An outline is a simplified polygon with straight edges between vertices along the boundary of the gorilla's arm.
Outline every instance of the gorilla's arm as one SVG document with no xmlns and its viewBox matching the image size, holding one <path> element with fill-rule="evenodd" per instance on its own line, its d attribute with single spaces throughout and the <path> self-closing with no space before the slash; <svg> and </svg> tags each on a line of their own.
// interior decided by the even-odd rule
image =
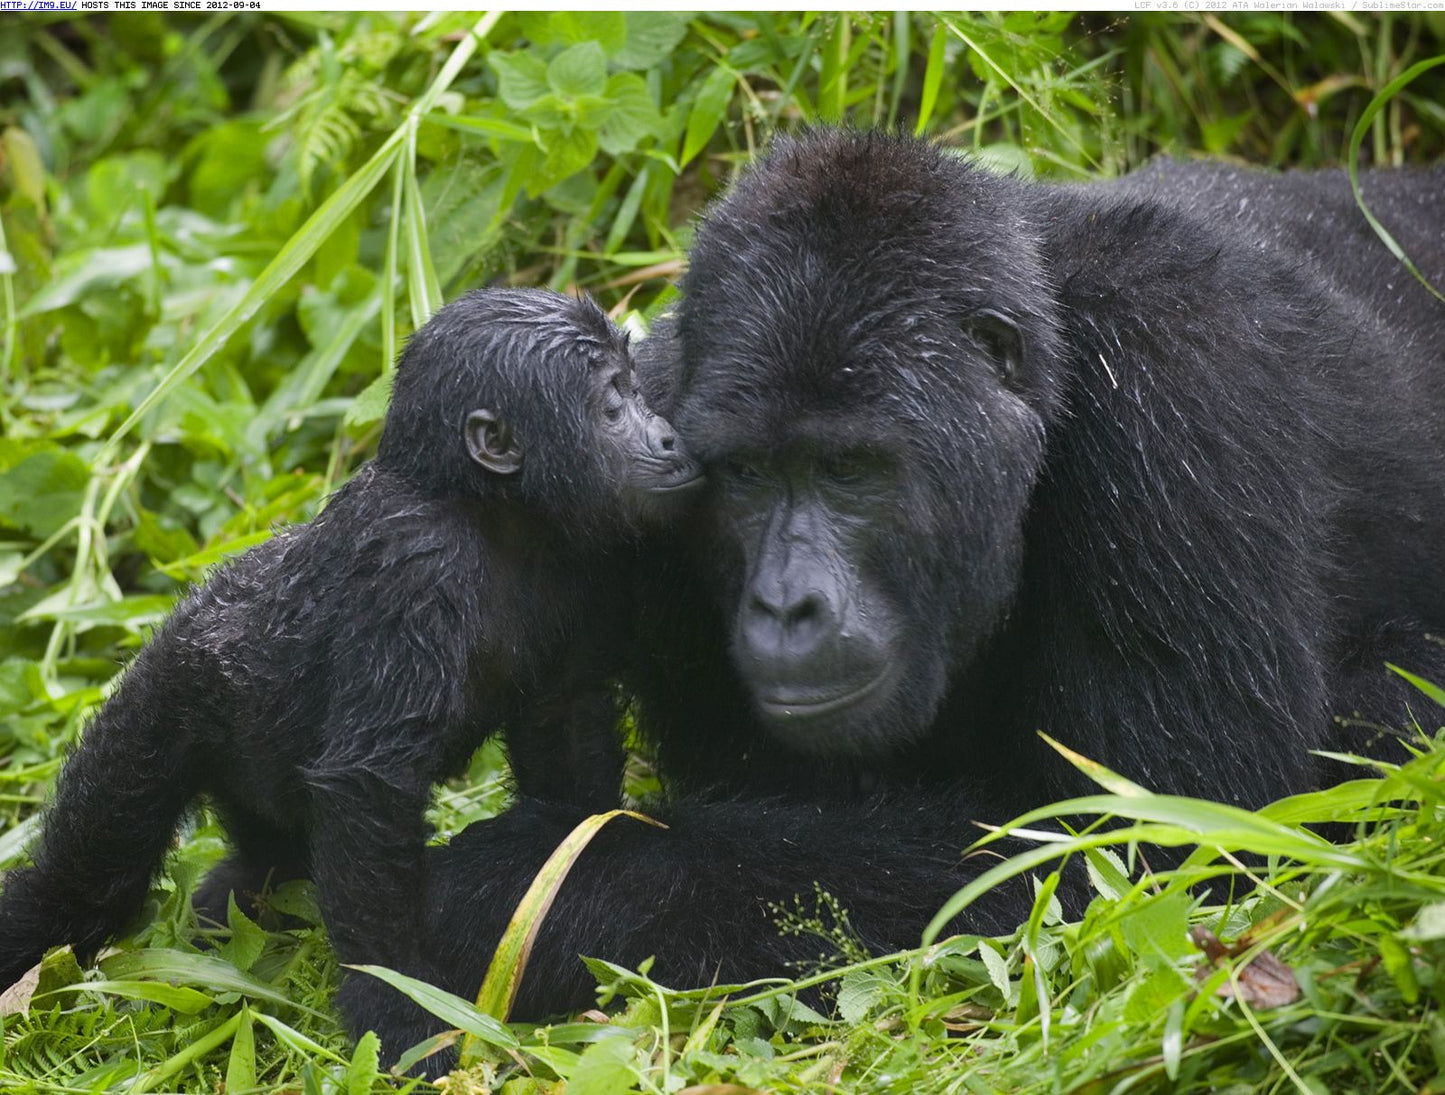
<svg viewBox="0 0 1445 1095">
<path fill-rule="evenodd" d="M 577 957 L 586 954 L 632 967 L 655 954 L 651 976 L 677 988 L 794 974 L 833 949 L 824 939 L 779 933 L 774 905 L 815 915 L 815 886 L 834 897 L 849 917 L 847 930 L 874 954 L 915 946 L 925 925 L 948 898 L 995 860 L 986 856 L 964 859 L 960 853 L 982 833 L 967 820 L 975 815 L 949 796 L 914 793 L 815 807 L 771 799 L 676 803 L 652 813 L 670 827 L 662 830 L 625 817 L 613 820 L 594 838 L 574 865 L 538 934 L 512 1015 L 531 1020 L 590 1005 L 596 984 Z M 538 868 L 584 814 L 561 804 L 524 800 L 496 820 L 472 825 L 447 847 L 431 850 L 427 938 L 442 987 L 470 999 L 475 995 L 504 927 Z M 1009 931 L 1029 894 L 1022 882 L 1004 887 L 967 914 L 970 931 Z M 395 992 L 383 983 L 357 980 L 350 1001 L 361 1022 L 385 1014 Z"/>
</svg>

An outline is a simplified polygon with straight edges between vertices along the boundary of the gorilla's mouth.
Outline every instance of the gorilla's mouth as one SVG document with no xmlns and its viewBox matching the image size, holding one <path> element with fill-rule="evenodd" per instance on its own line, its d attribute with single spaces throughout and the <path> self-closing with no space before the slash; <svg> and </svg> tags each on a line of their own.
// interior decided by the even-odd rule
<svg viewBox="0 0 1445 1095">
<path fill-rule="evenodd" d="M 768 695 L 759 697 L 759 705 L 765 715 L 778 719 L 809 719 L 828 715 L 857 705 L 880 688 L 890 674 L 887 666 L 861 686 L 820 698 L 813 694 L 792 696 L 776 691 Z"/>
<path fill-rule="evenodd" d="M 666 494 L 686 491 L 702 485 L 705 477 L 699 468 L 694 470 L 689 470 L 679 473 L 672 480 L 657 483 L 646 488 L 649 494 Z"/>
</svg>

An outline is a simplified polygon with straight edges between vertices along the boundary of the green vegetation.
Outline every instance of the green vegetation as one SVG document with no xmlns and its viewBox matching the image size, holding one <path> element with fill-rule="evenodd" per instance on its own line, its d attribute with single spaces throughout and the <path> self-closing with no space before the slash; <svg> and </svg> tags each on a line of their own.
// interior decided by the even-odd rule
<svg viewBox="0 0 1445 1095">
<path fill-rule="evenodd" d="M 931 133 L 1001 169 L 1068 179 L 1121 172 L 1160 151 L 1301 167 L 1344 163 L 1356 134 L 1366 162 L 1432 161 L 1445 153 L 1445 66 L 1419 66 L 1445 52 L 1445 15 L 1253 15 L 565 14 L 280 15 L 9 17 L 0 44 L 0 866 L 19 858 L 60 760 L 112 678 L 187 584 L 284 523 L 305 520 L 374 447 L 395 347 L 445 298 L 489 282 L 585 288 L 634 325 L 665 303 L 684 261 L 693 213 L 779 126 L 841 120 Z M 1422 736 L 1412 764 L 1251 815 L 1204 803 L 1154 798 L 1100 771 L 1108 795 L 1069 812 L 1136 818 L 1140 832 L 1111 828 L 1038 853 L 1085 857 L 1099 894 L 1081 924 L 1062 923 L 1043 861 L 1033 915 L 1011 938 L 945 938 L 914 954 L 864 962 L 828 895 L 801 894 L 779 929 L 814 932 L 825 960 L 795 983 L 680 992 L 596 963 L 611 1019 L 503 1031 L 462 1000 L 438 1003 L 472 1036 L 470 1071 L 451 1090 L 611 1092 L 725 1083 L 777 1090 L 1437 1090 L 1445 1086 L 1445 863 L 1445 753 Z M 349 1047 L 328 1006 L 336 969 L 320 928 L 273 933 L 233 912 L 228 931 L 199 932 L 188 892 L 222 849 L 219 828 L 201 816 L 140 920 L 94 980 L 64 952 L 47 960 L 29 1012 L 1 1006 L 0 1090 L 365 1092 L 395 1085 L 377 1074 L 374 1042 Z M 442 835 L 505 806 L 504 764 L 491 747 L 435 803 Z M 1129 837 L 1205 848 L 1172 878 L 1143 879 Z M 1301 827 L 1325 819 L 1357 826 L 1355 840 L 1331 846 Z M 291 885 L 278 909 L 317 923 L 308 888 Z M 1187 925 L 1206 926 L 1230 953 L 1212 960 L 1188 939 Z M 1230 871 L 1260 880 L 1247 899 L 1226 903 Z M 1267 962 L 1244 964 L 1266 950 L 1294 971 L 1299 997 Z M 1370 111 L 1374 95 L 1414 68 L 1417 77 Z M 1424 729 L 1443 721 L 1422 695 Z M 1190 886 L 1215 877 L 1208 899 Z"/>
</svg>

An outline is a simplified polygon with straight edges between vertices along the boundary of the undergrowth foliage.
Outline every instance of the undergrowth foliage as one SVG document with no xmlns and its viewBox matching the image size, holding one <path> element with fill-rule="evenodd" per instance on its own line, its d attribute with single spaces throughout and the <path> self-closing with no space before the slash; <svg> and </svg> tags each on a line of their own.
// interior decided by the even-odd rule
<svg viewBox="0 0 1445 1095">
<path fill-rule="evenodd" d="M 443 301 L 484 283 L 586 288 L 634 327 L 669 302 L 700 205 L 779 128 L 836 120 L 933 134 L 1002 170 L 1064 178 L 1120 173 L 1160 151 L 1295 166 L 1342 164 L 1356 143 L 1365 162 L 1429 161 L 1445 153 L 1445 64 L 1445 17 L 1438 15 L 1169 15 L 644 13 L 125 15 L 15 18 L 0 36 L 0 867 L 20 859 L 60 760 L 113 679 L 188 582 L 316 509 L 374 448 L 397 347 Z M 604 1014 L 546 1028 L 504 1027 L 470 1002 L 427 997 L 470 1037 L 469 1066 L 452 1091 L 663 1091 L 716 1082 L 773 1090 L 1409 1090 L 1445 1080 L 1445 1031 L 1436 979 L 1445 939 L 1441 752 L 1423 732 L 1417 761 L 1244 817 L 1210 804 L 1158 798 L 1096 772 L 1111 793 L 1059 813 L 1129 818 L 1135 827 L 1090 830 L 995 871 L 1033 870 L 1039 898 L 1013 937 L 931 939 L 910 954 L 867 959 L 830 895 L 810 892 L 777 913 L 780 929 L 818 937 L 819 963 L 783 982 L 739 988 L 658 985 L 641 973 L 594 962 Z M 377 1071 L 375 1042 L 348 1045 L 329 1007 L 336 971 L 307 885 L 282 886 L 256 923 L 233 908 L 226 929 L 202 932 L 190 912 L 189 892 L 222 852 L 224 835 L 204 813 L 187 832 L 132 935 L 90 972 L 61 951 L 0 1008 L 0 1090 L 366 1091 L 400 1086 Z M 433 806 L 440 839 L 505 807 L 504 759 L 493 746 Z M 1049 874 L 1065 854 L 1098 894 L 1080 923 L 1062 922 Z M 1148 877 L 1130 839 L 1202 848 L 1172 877 Z M 1281 1004 L 1251 989 L 1254 955 L 1270 954 L 1293 974 L 1299 995 Z M 1327 845 L 1307 825 L 1353 826 L 1354 839 Z M 1212 959 L 1188 935 L 1193 925 L 1221 941 Z M 1433 733 L 1441 714 L 1422 694 L 1420 725 Z"/>
</svg>

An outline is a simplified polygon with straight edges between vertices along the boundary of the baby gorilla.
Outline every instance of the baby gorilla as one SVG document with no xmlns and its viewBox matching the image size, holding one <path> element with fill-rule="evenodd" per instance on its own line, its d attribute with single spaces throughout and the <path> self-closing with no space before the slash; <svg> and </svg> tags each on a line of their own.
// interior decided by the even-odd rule
<svg viewBox="0 0 1445 1095">
<path fill-rule="evenodd" d="M 699 467 L 637 392 L 626 337 L 594 303 L 537 291 L 475 292 L 445 307 L 411 339 L 400 359 L 379 450 L 312 523 L 287 530 L 221 568 L 177 606 L 106 702 L 61 775 L 31 867 L 11 872 L 0 900 L 0 988 L 12 984 L 51 946 L 67 942 L 89 955 L 137 913 L 185 810 L 199 794 L 211 797 L 236 849 L 208 880 L 197 903 L 223 916 L 230 890 L 260 889 L 268 877 L 312 876 L 340 960 L 377 963 L 425 978 L 418 895 L 424 892 L 425 809 L 432 783 L 460 770 L 487 734 L 504 726 L 524 792 L 596 808 L 616 801 L 621 770 L 609 681 L 623 657 L 631 545 L 643 528 L 662 522 L 700 477 Z M 393 1055 L 439 1028 L 397 994 L 394 1009 L 367 1015 Z M 356 1017 L 344 985 L 339 1000 L 349 1021 Z"/>
</svg>

